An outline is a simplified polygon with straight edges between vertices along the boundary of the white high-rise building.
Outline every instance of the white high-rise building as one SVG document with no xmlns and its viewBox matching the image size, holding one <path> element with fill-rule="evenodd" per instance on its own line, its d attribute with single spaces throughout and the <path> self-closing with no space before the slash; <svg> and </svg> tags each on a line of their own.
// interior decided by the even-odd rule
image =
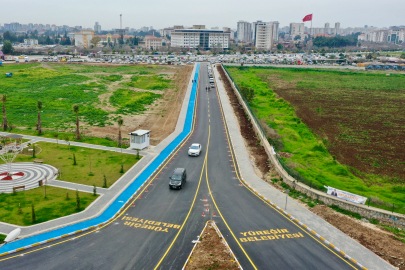
<svg viewBox="0 0 405 270">
<path fill-rule="evenodd" d="M 99 25 L 99 22 L 95 22 L 94 28 L 94 32 L 99 33 L 101 32 L 101 25 Z"/>
<path fill-rule="evenodd" d="M 241 41 L 247 42 L 252 41 L 252 24 L 246 21 L 239 21 L 237 24 L 237 38 L 240 42 Z"/>
<path fill-rule="evenodd" d="M 273 35 L 274 23 L 272 22 L 256 22 L 255 25 L 255 29 L 254 34 L 255 32 L 254 40 L 256 49 L 269 50 L 271 49 L 273 42 Z"/>
<path fill-rule="evenodd" d="M 305 28 L 305 27 L 304 23 L 290 23 L 290 35 L 294 40 L 294 37 L 298 35 L 302 38 L 304 38 Z"/>
<path fill-rule="evenodd" d="M 214 48 L 223 49 L 229 49 L 230 31 L 221 30 L 205 29 L 205 25 L 195 25 L 190 29 L 186 29 L 182 26 L 175 26 L 171 33 L 171 47 L 196 48 L 198 47 L 202 49 L 209 50 Z"/>
</svg>

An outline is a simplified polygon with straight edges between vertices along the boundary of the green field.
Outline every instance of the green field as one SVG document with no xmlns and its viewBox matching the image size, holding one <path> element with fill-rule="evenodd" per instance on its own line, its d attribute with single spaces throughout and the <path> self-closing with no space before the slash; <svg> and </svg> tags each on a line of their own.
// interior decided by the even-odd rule
<svg viewBox="0 0 405 270">
<path fill-rule="evenodd" d="M 86 185 L 95 185 L 98 187 L 102 187 L 104 183 L 104 175 L 106 175 L 107 181 L 107 187 L 109 187 L 119 179 L 124 174 L 120 172 L 122 163 L 124 164 L 124 173 L 131 168 L 138 160 L 135 155 L 123 154 L 110 151 L 85 148 L 74 146 L 70 146 L 70 151 L 66 142 L 60 140 L 59 144 L 42 142 L 35 143 L 42 151 L 36 155 L 36 158 L 43 159 L 45 163 L 53 166 L 61 171 L 61 174 L 58 179 L 69 182 L 79 183 Z M 33 162 L 34 158 L 30 155 L 19 154 L 14 162 Z M 77 165 L 73 165 L 73 153 L 76 158 Z M 91 174 L 90 171 L 90 161 L 91 163 Z"/>
<path fill-rule="evenodd" d="M 9 123 L 17 127 L 34 128 L 37 123 L 37 100 L 43 101 L 43 107 L 41 111 L 41 117 L 42 127 L 65 131 L 74 127 L 75 115 L 72 111 L 73 104 L 79 104 L 79 114 L 81 125 L 86 127 L 93 126 L 103 127 L 114 124 L 119 113 L 132 114 L 138 114 L 145 110 L 142 106 L 137 106 L 137 110 L 131 112 L 130 108 L 134 108 L 136 103 L 143 103 L 140 105 L 148 105 L 161 96 L 150 92 L 143 92 L 137 96 L 133 93 L 130 101 L 122 102 L 119 92 L 113 96 L 114 112 L 111 108 L 107 111 L 102 108 L 107 105 L 101 103 L 100 95 L 114 92 L 116 87 L 111 87 L 111 83 L 123 81 L 125 74 L 133 74 L 131 86 L 147 90 L 163 90 L 174 86 L 171 80 L 166 79 L 159 73 L 171 68 L 162 66 L 118 66 L 112 67 L 71 64 L 73 65 L 48 63 L 42 67 L 36 63 L 20 65 L 8 64 L 0 68 L 4 73 L 13 71 L 13 75 L 10 79 L 0 75 L 0 94 L 7 94 L 6 110 Z M 127 83 L 122 83 L 121 88 L 126 88 Z"/>
<path fill-rule="evenodd" d="M 400 75 L 373 74 L 325 70 L 301 69 L 254 68 L 226 67 L 240 89 L 254 89 L 254 97 L 249 104 L 264 128 L 270 141 L 283 156 L 282 160 L 292 169 L 300 174 L 306 181 L 323 190 L 324 184 L 371 198 L 371 204 L 389 210 L 393 208 L 398 212 L 405 213 L 405 156 L 403 152 L 405 142 L 402 134 L 405 134 L 405 114 L 401 113 L 405 96 L 405 77 Z"/>
<path fill-rule="evenodd" d="M 121 114 L 125 114 L 132 113 L 130 114 L 138 113 L 142 112 L 146 110 L 146 105 L 150 105 L 157 99 L 161 97 L 161 94 L 157 94 L 150 92 L 137 92 L 127 89 L 123 89 L 119 88 L 121 89 L 116 90 L 110 98 L 110 103 L 115 106 L 119 106 L 121 108 L 116 112 Z"/>
<path fill-rule="evenodd" d="M 83 210 L 93 202 L 98 196 L 93 196 L 93 194 L 79 192 L 79 195 L 81 203 L 80 211 L 76 210 L 76 191 L 47 186 L 46 188 L 47 198 L 44 198 L 45 187 L 41 187 L 25 191 L 20 191 L 15 194 L 0 194 L 0 221 L 17 225 L 26 226 L 40 223 L 79 212 Z M 34 205 L 36 217 L 36 222 L 32 224 L 32 216 L 31 203 L 35 204 Z M 18 213 L 20 204 L 22 212 Z M 68 192 L 69 200 L 66 200 Z M 2 240 L 0 237 L 0 243 Z"/>
<path fill-rule="evenodd" d="M 167 79 L 165 79 L 161 76 L 138 76 L 136 75 L 131 77 L 131 82 L 125 84 L 128 86 L 133 87 L 150 90 L 163 90 L 169 88 L 171 80 Z"/>
</svg>

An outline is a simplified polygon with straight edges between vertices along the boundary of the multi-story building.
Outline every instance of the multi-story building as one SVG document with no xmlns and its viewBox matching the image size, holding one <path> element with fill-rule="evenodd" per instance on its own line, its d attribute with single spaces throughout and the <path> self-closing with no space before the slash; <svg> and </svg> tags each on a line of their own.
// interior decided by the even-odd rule
<svg viewBox="0 0 405 270">
<path fill-rule="evenodd" d="M 101 31 L 101 24 L 100 26 L 99 22 L 95 22 L 94 28 L 94 32 L 96 33 L 100 33 Z"/>
<path fill-rule="evenodd" d="M 152 35 L 146 35 L 144 39 L 145 47 L 147 49 L 157 50 L 163 46 L 163 39 L 161 38 L 156 37 Z"/>
<path fill-rule="evenodd" d="M 278 41 L 279 39 L 279 23 L 278 21 L 274 21 L 272 22 L 273 26 L 273 41 Z"/>
<path fill-rule="evenodd" d="M 252 24 L 246 21 L 239 21 L 237 24 L 237 39 L 240 41 L 247 42 L 252 41 Z"/>
<path fill-rule="evenodd" d="M 294 37 L 296 36 L 300 36 L 302 38 L 304 37 L 305 29 L 304 23 L 290 23 L 290 31 L 289 33 L 292 39 L 296 38 Z"/>
<path fill-rule="evenodd" d="M 81 30 L 80 32 L 76 33 L 75 34 L 75 46 L 87 48 L 90 48 L 91 44 L 91 42 L 90 42 L 94 36 L 94 31 L 90 30 Z"/>
<path fill-rule="evenodd" d="M 159 32 L 162 37 L 169 36 L 169 37 L 171 36 L 171 32 L 175 29 L 173 27 L 169 27 L 167 28 L 161 29 Z"/>
<path fill-rule="evenodd" d="M 201 48 L 207 50 L 214 48 L 227 49 L 229 48 L 230 32 L 222 30 L 218 30 L 206 29 L 204 25 L 195 25 L 190 29 L 186 29 L 182 26 L 175 26 L 171 33 L 171 47 L 196 48 Z"/>
<path fill-rule="evenodd" d="M 273 32 L 274 26 L 273 22 L 256 22 L 255 25 L 255 31 L 254 42 L 256 49 L 269 50 L 271 49 L 273 41 Z"/>
<path fill-rule="evenodd" d="M 32 46 L 34 45 L 38 45 L 38 40 L 36 39 L 24 39 L 24 45 Z"/>
<path fill-rule="evenodd" d="M 336 22 L 335 24 L 335 28 L 334 31 L 335 29 L 335 34 L 338 35 L 341 33 L 340 28 L 340 22 Z"/>
</svg>

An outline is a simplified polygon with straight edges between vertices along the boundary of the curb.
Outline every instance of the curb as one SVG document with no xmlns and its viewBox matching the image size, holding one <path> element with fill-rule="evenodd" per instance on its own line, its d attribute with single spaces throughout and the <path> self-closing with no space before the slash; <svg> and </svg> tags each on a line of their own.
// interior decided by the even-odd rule
<svg viewBox="0 0 405 270">
<path fill-rule="evenodd" d="M 208 220 L 210 221 L 207 221 L 203 229 L 198 237 L 198 240 L 204 232 L 208 224 L 211 224 L 225 245 L 229 250 L 232 255 L 232 256 L 238 265 L 238 267 L 242 270 L 243 270 L 242 266 L 240 264 L 235 255 L 232 251 L 230 247 L 221 233 L 216 224 L 214 221 Z M 183 270 L 185 270 L 186 267 L 199 241 L 196 241 L 195 245 L 193 246 L 192 250 L 189 255 L 182 269 Z"/>
<path fill-rule="evenodd" d="M 227 135 L 227 142 L 231 151 L 232 158 L 234 166 L 234 168 L 236 164 L 238 169 L 235 172 L 239 181 L 253 193 L 262 200 L 269 204 L 274 208 L 276 208 L 280 213 L 280 211 L 292 221 L 304 228 L 313 235 L 315 236 L 328 246 L 329 246 L 339 253 L 345 258 L 349 260 L 364 270 L 369 270 L 344 252 L 328 241 L 309 227 L 300 221 L 268 199 L 262 195 L 245 181 L 242 175 L 238 161 L 235 152 L 234 152 L 232 136 L 229 134 L 228 127 L 223 110 L 222 103 L 219 94 L 218 96 L 220 103 L 220 107 L 223 120 L 225 128 Z"/>
<path fill-rule="evenodd" d="M 86 231 L 94 229 L 98 230 L 102 226 L 107 225 L 116 219 L 120 215 L 124 208 L 128 208 L 132 204 L 128 203 L 133 200 L 137 196 L 141 194 L 140 190 L 145 187 L 145 185 L 149 180 L 153 180 L 159 175 L 155 173 L 158 171 L 161 171 L 170 159 L 174 157 L 173 152 L 177 152 L 181 148 L 194 132 L 195 120 L 195 115 L 197 108 L 196 103 L 198 104 L 196 98 L 194 102 L 194 107 L 191 126 L 191 130 L 167 156 L 157 167 L 145 181 L 127 200 L 122 206 L 114 215 L 113 217 L 103 222 L 96 225 L 92 226 L 66 234 L 45 240 L 29 245 L 12 250 L 5 252 L 0 254 L 0 257 L 8 255 L 17 252 L 21 251 L 44 244 L 60 239 L 76 234 Z M 196 83 L 198 87 L 199 72 L 198 74 Z M 198 93 L 197 88 L 196 93 L 197 98 Z M 194 73 L 194 77 L 197 75 Z M 151 176 L 156 175 L 153 177 Z"/>
</svg>

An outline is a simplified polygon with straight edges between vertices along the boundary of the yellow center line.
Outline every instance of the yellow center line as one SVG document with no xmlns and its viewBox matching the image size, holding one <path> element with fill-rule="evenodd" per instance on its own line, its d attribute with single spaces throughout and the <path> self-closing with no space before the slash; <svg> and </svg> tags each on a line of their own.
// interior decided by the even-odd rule
<svg viewBox="0 0 405 270">
<path fill-rule="evenodd" d="M 321 242 L 307 231 L 287 217 L 271 204 L 262 198 L 257 194 L 250 189 L 240 177 L 239 172 L 237 165 L 235 161 L 235 155 L 234 151 L 227 128 L 225 128 L 229 146 L 233 163 L 238 180 L 242 183 L 244 187 L 252 193 L 266 204 L 276 211 L 301 230 L 323 246 L 331 252 L 340 258 L 348 264 L 355 269 L 358 269 L 350 263 L 323 243 Z M 221 115 L 222 113 L 224 120 L 225 118 L 223 111 L 221 102 L 219 102 L 220 105 Z M 219 209 L 217 207 L 218 211 L 219 213 Z"/>
<path fill-rule="evenodd" d="M 219 214 L 224 222 L 226 226 L 245 255 L 253 267 L 253 268 L 257 270 L 257 268 L 246 252 L 229 226 L 226 221 L 218 207 L 216 203 L 210 188 L 208 176 L 208 169 L 207 171 L 208 164 L 206 164 L 205 169 L 207 185 L 208 187 L 209 193 L 216 208 Z M 206 155 L 208 152 L 208 146 L 207 148 L 207 152 Z"/>
<path fill-rule="evenodd" d="M 198 185 L 192 204 L 186 217 L 177 234 L 168 248 L 158 263 L 154 269 L 156 270 L 160 265 L 174 244 L 182 230 L 188 219 L 191 213 L 196 200 L 201 183 L 202 178 L 204 173 L 204 167 L 206 167 L 208 152 L 209 145 L 210 141 L 210 127 L 209 125 L 209 130 L 207 146 L 207 150 L 205 156 L 204 163 L 202 168 L 200 177 Z"/>
<path fill-rule="evenodd" d="M 54 244 L 36 249 L 16 255 L 2 259 L 0 259 L 0 262 L 3 261 L 22 256 L 23 255 L 28 254 L 45 249 L 49 247 L 55 246 L 85 236 L 95 232 L 109 225 L 122 216 L 131 206 L 144 192 L 150 184 L 166 166 L 178 152 L 187 142 L 187 139 L 190 138 L 194 131 L 195 127 L 195 118 L 198 107 L 197 103 L 194 109 L 192 128 L 191 132 L 186 137 L 183 142 L 166 162 L 157 172 L 154 176 L 143 189 L 134 199 L 131 203 L 129 203 L 125 209 L 110 221 L 105 224 L 87 232 L 77 236 L 73 235 L 72 234 L 73 238 L 58 242 Z M 198 103 L 199 92 L 197 88 L 196 95 L 196 99 Z"/>
</svg>

